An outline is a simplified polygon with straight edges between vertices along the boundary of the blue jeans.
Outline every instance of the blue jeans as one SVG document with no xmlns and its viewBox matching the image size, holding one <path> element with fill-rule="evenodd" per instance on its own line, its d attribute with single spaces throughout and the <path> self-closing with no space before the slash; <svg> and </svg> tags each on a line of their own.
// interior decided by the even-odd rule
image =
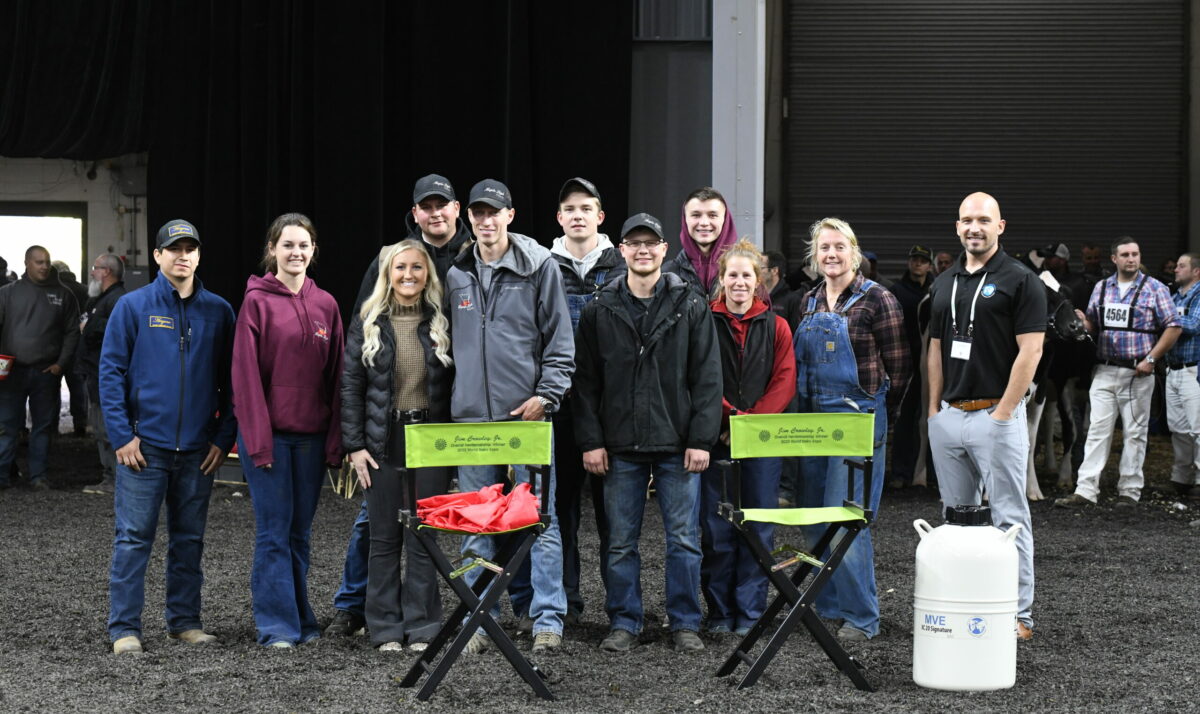
<svg viewBox="0 0 1200 714">
<path fill-rule="evenodd" d="M 843 619 L 844 623 L 873 637 L 879 633 L 880 616 L 873 562 L 873 543 L 870 529 L 863 529 L 858 535 L 844 556 L 840 565 L 816 599 L 813 607 L 820 616 L 829 619 Z M 841 506 L 847 498 L 847 468 L 842 457 L 808 457 L 803 459 L 803 507 Z M 887 414 L 881 393 L 874 421 L 874 446 L 871 491 L 867 508 L 878 513 L 884 480 L 885 442 L 887 431 Z M 803 529 L 809 545 L 815 544 L 825 530 L 826 526 L 808 526 Z M 862 504 L 864 482 L 861 471 L 855 471 L 854 500 Z M 846 411 L 844 404 L 839 405 L 837 399 L 830 399 L 828 403 L 815 405 L 819 411 Z"/>
<path fill-rule="evenodd" d="M 723 474 L 720 468 L 712 465 L 701 477 L 701 510 L 702 548 L 701 587 L 708 609 L 707 627 L 726 626 L 732 629 L 753 626 L 766 608 L 768 580 L 748 546 L 730 523 L 719 516 L 718 505 L 722 499 Z M 744 508 L 776 508 L 782 463 L 781 458 L 748 458 L 741 460 L 741 501 Z M 768 552 L 773 549 L 774 528 L 771 524 L 747 522 L 743 526 L 759 540 Z M 713 460 L 729 458 L 728 446 L 714 449 Z"/>
<path fill-rule="evenodd" d="M 606 606 L 612 628 L 639 634 L 643 625 L 640 552 L 638 547 L 644 514 L 649 478 L 653 472 L 657 500 L 661 511 L 666 540 L 666 552 L 664 565 L 666 608 L 671 630 L 699 631 L 701 616 L 699 597 L 701 555 L 699 525 L 699 476 L 684 470 L 683 457 L 681 453 L 654 463 L 637 463 L 610 456 L 610 473 L 605 477 L 604 502 L 609 521 L 609 541 Z"/>
<path fill-rule="evenodd" d="M 370 528 L 367 504 L 364 498 L 359 512 L 353 524 L 347 549 L 341 582 L 333 600 L 334 608 L 364 617 L 370 546 Z"/>
<path fill-rule="evenodd" d="M 558 518 L 554 511 L 555 495 L 555 472 L 553 464 L 550 469 L 550 485 L 548 501 L 544 506 L 551 514 L 551 525 L 535 539 L 530 556 L 533 596 L 528 608 L 528 615 L 534 620 L 533 633 L 550 632 L 561 635 L 563 628 L 563 618 L 566 612 L 566 595 L 563 585 L 563 557 Z M 462 492 L 475 491 L 505 480 L 507 466 L 458 466 L 459 487 Z M 482 536 L 474 535 L 463 538 L 462 551 L 470 550 L 490 561 L 497 551 L 496 536 Z M 514 466 L 517 483 L 529 482 L 530 476 L 527 466 Z M 467 583 L 472 585 L 480 574 L 480 569 L 473 569 L 464 576 Z M 534 479 L 533 492 L 540 498 L 541 491 L 539 479 Z M 499 615 L 497 608 L 492 615 Z"/>
<path fill-rule="evenodd" d="M 43 480 L 46 476 L 51 437 L 53 426 L 57 421 L 60 399 L 59 391 L 60 377 L 25 365 L 14 365 L 7 379 L 0 381 L 0 483 L 7 483 L 11 466 L 16 456 L 19 434 L 25 422 L 25 404 L 28 399 L 31 421 L 28 453 L 29 479 L 31 483 Z"/>
<path fill-rule="evenodd" d="M 241 462 L 250 492 L 255 515 L 256 533 L 251 579 L 252 604 L 259 644 L 268 645 L 281 641 L 295 644 L 319 637 L 319 626 L 308 600 L 307 579 L 310 563 L 311 528 L 324 478 L 324 434 L 307 434 L 275 432 L 273 436 L 274 463 L 269 471 L 255 467 L 248 458 Z M 239 436 L 239 454 L 250 453 Z"/>
<path fill-rule="evenodd" d="M 147 465 L 138 472 L 118 463 L 114 500 L 115 533 L 109 587 L 111 608 L 107 630 L 113 641 L 125 636 L 141 636 L 145 573 L 150 557 L 161 507 L 165 500 L 169 533 L 165 585 L 166 592 L 165 611 L 168 633 L 175 633 L 201 628 L 201 590 L 203 579 L 201 564 L 203 541 L 213 476 L 201 473 L 200 466 L 209 448 L 180 452 L 158 448 L 142 442 L 140 449 Z"/>
</svg>

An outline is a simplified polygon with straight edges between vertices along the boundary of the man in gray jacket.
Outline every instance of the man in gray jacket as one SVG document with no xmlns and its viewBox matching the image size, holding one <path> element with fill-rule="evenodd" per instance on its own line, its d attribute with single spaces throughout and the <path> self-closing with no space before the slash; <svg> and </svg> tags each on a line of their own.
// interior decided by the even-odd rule
<svg viewBox="0 0 1200 714">
<path fill-rule="evenodd" d="M 549 251 L 527 236 L 507 232 L 515 214 L 509 189 L 500 181 L 485 179 L 471 188 L 467 213 L 476 241 L 472 250 L 457 257 L 447 276 L 447 300 L 456 373 L 451 402 L 452 419 L 457 422 L 544 420 L 557 409 L 569 388 L 574 367 L 574 339 L 559 270 Z M 531 555 L 533 597 L 529 604 L 535 653 L 560 648 L 566 602 L 562 579 L 562 551 L 558 519 L 554 512 L 554 471 L 551 467 L 549 502 L 545 505 L 552 515 L 551 525 L 536 539 Z M 471 466 L 458 468 L 459 486 L 464 492 L 477 490 L 505 479 L 505 466 Z M 463 552 L 470 550 L 485 558 L 493 557 L 496 547 L 492 537 L 474 536 L 464 539 Z M 476 633 L 466 648 L 469 653 L 482 652 L 489 642 L 482 633 Z M 477 570 L 467 575 L 472 582 Z"/>
<path fill-rule="evenodd" d="M 0 382 L 0 488 L 8 488 L 10 470 L 16 455 L 18 434 L 24 423 L 25 403 L 29 402 L 32 423 L 29 440 L 29 478 L 31 487 L 37 490 L 49 489 L 46 476 L 51 434 L 59 409 L 59 387 L 64 369 L 71 366 L 79 338 L 78 320 L 79 307 L 74 296 L 54 275 L 48 250 L 36 245 L 27 249 L 25 256 L 26 273 L 21 279 L 0 290 L 0 353 L 13 358 L 8 378 Z"/>
</svg>

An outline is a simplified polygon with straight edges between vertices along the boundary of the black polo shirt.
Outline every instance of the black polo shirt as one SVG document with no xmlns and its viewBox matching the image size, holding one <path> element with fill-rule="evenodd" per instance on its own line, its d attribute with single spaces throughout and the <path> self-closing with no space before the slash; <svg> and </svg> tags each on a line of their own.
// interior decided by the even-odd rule
<svg viewBox="0 0 1200 714">
<path fill-rule="evenodd" d="M 1045 332 L 1047 324 L 1047 302 L 1044 285 L 1031 270 L 1001 250 L 997 251 L 982 269 L 969 273 L 965 267 L 965 253 L 959 257 L 952 267 L 937 277 L 930 290 L 932 309 L 930 336 L 941 340 L 944 385 L 942 399 L 948 401 L 968 399 L 999 399 L 1006 390 L 1012 366 L 1019 351 L 1015 336 L 1020 334 Z M 974 324 L 970 339 L 972 343 L 969 360 L 951 358 L 951 351 L 956 336 L 952 325 L 951 298 L 954 281 L 957 281 L 957 323 L 959 339 L 967 339 L 972 302 L 978 288 Z"/>
</svg>

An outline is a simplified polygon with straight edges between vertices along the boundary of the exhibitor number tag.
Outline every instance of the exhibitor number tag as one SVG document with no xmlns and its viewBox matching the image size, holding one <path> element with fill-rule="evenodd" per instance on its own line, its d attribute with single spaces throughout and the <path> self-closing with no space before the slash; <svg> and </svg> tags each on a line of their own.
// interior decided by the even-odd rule
<svg viewBox="0 0 1200 714">
<path fill-rule="evenodd" d="M 1116 303 L 1105 303 L 1104 310 L 1104 324 L 1106 328 L 1126 328 L 1130 326 L 1131 308 L 1130 304 Z"/>
</svg>

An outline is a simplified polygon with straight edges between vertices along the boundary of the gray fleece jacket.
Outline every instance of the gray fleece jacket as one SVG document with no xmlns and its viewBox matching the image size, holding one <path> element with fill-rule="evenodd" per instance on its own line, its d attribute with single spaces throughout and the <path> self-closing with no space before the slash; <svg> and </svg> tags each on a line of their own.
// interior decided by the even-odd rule
<svg viewBox="0 0 1200 714">
<path fill-rule="evenodd" d="M 558 265 L 548 250 L 526 236 L 509 232 L 509 250 L 495 264 L 488 292 L 483 293 L 476 265 L 478 247 L 461 253 L 447 274 L 447 316 L 451 323 L 451 342 L 456 371 L 451 402 L 451 411 L 454 422 L 511 421 L 510 412 L 536 394 L 549 400 L 548 412 L 558 408 L 571 383 L 574 366 L 574 338 Z"/>
<path fill-rule="evenodd" d="M 17 364 L 42 369 L 56 363 L 65 369 L 72 366 L 79 339 L 79 307 L 73 294 L 58 281 L 56 273 L 52 268 L 49 280 L 42 284 L 36 283 L 27 276 L 0 289 L 0 353 L 14 356 Z"/>
</svg>

